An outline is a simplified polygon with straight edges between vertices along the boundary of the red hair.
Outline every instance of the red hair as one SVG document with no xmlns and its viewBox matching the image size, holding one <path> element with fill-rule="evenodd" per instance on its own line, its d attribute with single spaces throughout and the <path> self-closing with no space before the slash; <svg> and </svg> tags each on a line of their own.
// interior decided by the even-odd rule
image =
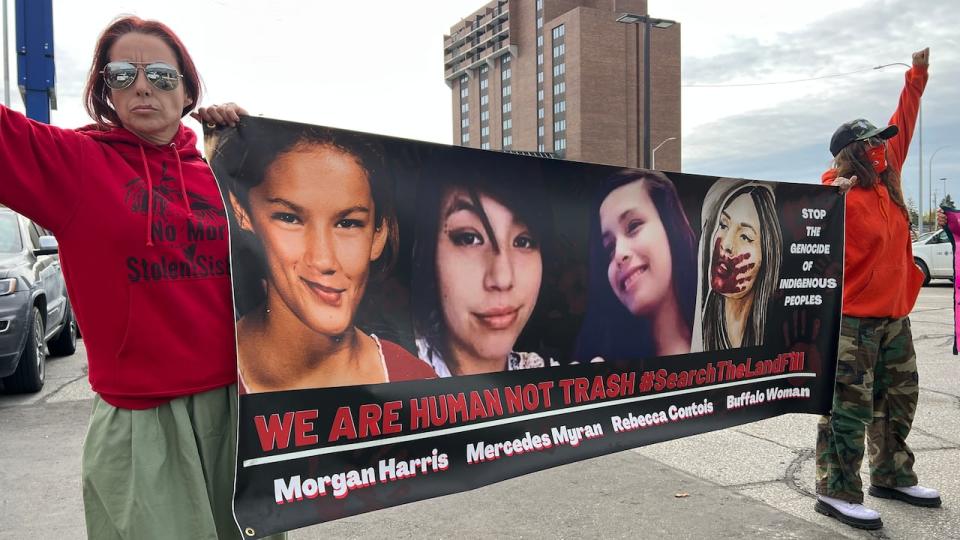
<svg viewBox="0 0 960 540">
<path fill-rule="evenodd" d="M 183 43 L 169 27 L 160 22 L 152 20 L 145 20 L 135 16 L 125 16 L 115 20 L 103 31 L 96 44 L 93 60 L 85 88 L 85 108 L 93 120 L 100 126 L 121 125 L 119 118 L 106 98 L 107 89 L 101 72 L 109 60 L 109 52 L 114 43 L 121 37 L 130 33 L 136 33 L 158 37 L 168 45 L 176 56 L 179 70 L 183 76 L 182 82 L 185 86 L 185 95 L 191 99 L 191 103 L 184 107 L 181 116 L 185 116 L 198 105 L 202 92 L 202 86 L 199 74 L 191 57 Z"/>
</svg>

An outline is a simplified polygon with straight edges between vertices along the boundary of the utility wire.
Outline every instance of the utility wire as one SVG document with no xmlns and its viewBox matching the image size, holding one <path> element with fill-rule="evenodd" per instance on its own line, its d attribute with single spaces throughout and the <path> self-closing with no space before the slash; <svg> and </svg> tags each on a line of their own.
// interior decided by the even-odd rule
<svg viewBox="0 0 960 540">
<path fill-rule="evenodd" d="M 708 88 L 731 87 L 740 87 L 763 86 L 789 84 L 811 81 L 840 77 L 876 70 L 876 67 L 870 67 L 848 72 L 840 73 L 809 78 L 782 81 L 750 83 L 728 84 L 681 84 L 681 87 L 688 88 Z"/>
</svg>

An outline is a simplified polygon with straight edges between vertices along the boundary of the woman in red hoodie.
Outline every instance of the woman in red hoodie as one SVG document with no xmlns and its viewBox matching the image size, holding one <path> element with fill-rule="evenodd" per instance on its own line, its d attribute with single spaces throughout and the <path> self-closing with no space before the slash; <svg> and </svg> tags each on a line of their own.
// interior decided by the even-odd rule
<svg viewBox="0 0 960 540">
<path fill-rule="evenodd" d="M 883 525 L 877 512 L 864 506 L 859 470 L 864 452 L 865 431 L 870 449 L 871 495 L 931 508 L 942 504 L 937 490 L 917 486 L 917 477 L 913 470 L 914 456 L 906 442 L 916 408 L 919 390 L 916 361 L 908 316 L 918 296 L 923 277 L 913 261 L 907 211 L 901 188 L 900 171 L 908 150 L 927 77 L 929 48 L 915 53 L 897 109 L 886 128 L 877 128 L 862 118 L 839 126 L 829 144 L 835 167 L 823 174 L 823 182 L 846 190 L 845 266 L 841 332 L 832 413 L 819 421 L 817 447 L 817 511 L 858 528 L 875 529 Z"/>
<path fill-rule="evenodd" d="M 201 92 L 199 74 L 184 45 L 166 25 L 127 16 L 110 23 L 98 41 L 85 93 L 87 110 L 97 124 L 76 130 L 62 129 L 29 120 L 15 112 L 0 106 L 0 202 L 36 221 L 57 235 L 67 287 L 87 347 L 90 382 L 96 396 L 83 454 L 83 489 L 88 537 L 93 538 L 220 538 L 241 537 L 231 513 L 236 420 L 236 368 L 226 223 L 222 200 L 210 170 L 196 149 L 196 136 L 180 120 L 197 106 Z M 200 112 L 203 120 L 236 123 L 241 108 L 228 106 Z"/>
</svg>

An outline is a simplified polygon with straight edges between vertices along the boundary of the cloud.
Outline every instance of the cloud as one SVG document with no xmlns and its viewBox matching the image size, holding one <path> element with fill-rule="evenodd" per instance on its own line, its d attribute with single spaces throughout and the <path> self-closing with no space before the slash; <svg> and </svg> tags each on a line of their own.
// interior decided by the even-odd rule
<svg viewBox="0 0 960 540">
<path fill-rule="evenodd" d="M 931 48 L 931 78 L 924 97 L 924 177 L 934 148 L 957 141 L 955 128 L 960 122 L 960 57 L 954 29 L 960 26 L 960 6 L 953 3 L 899 0 L 873 3 L 831 14 L 797 31 L 777 34 L 774 40 L 749 37 L 732 40 L 722 53 L 709 57 L 684 58 L 684 84 L 705 83 L 738 83 L 813 77 L 898 61 L 910 63 L 910 52 L 928 44 Z M 689 172 L 781 180 L 818 181 L 830 158 L 827 148 L 830 135 L 841 122 L 863 116 L 878 124 L 887 120 L 895 108 L 905 68 L 895 66 L 887 69 L 799 84 L 736 88 L 684 88 L 684 109 L 696 108 L 701 101 L 718 106 L 736 99 L 753 99 L 756 105 L 730 115 L 720 114 L 684 133 L 684 170 Z M 960 143 L 956 151 L 946 150 L 936 156 L 935 175 L 955 178 L 960 188 Z M 903 173 L 906 195 L 916 197 L 918 140 L 916 135 Z"/>
<path fill-rule="evenodd" d="M 873 2 L 863 6 L 833 13 L 799 31 L 778 34 L 766 39 L 750 36 L 732 39 L 723 53 L 707 57 L 688 57 L 683 59 L 684 84 L 719 84 L 745 81 L 778 80 L 791 73 L 812 77 L 882 64 L 885 57 L 910 62 L 907 54 L 927 40 L 953 42 L 954 29 L 960 24 L 960 10 L 952 3 L 931 0 L 915 1 L 899 0 L 883 2 Z M 956 55 L 956 48 L 946 47 L 938 50 L 937 54 Z M 937 21 L 937 25 L 928 25 L 928 21 Z"/>
</svg>

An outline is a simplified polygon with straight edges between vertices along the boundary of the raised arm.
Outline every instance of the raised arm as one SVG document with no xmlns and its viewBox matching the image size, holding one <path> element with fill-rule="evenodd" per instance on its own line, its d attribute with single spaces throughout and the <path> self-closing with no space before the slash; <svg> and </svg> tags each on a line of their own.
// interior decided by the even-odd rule
<svg viewBox="0 0 960 540">
<path fill-rule="evenodd" d="M 11 109 L 0 105 L 0 203 L 36 221 L 56 234 L 68 223 L 78 205 L 83 181 L 83 151 L 84 137 L 71 130 L 64 129 L 34 121 Z"/>
<path fill-rule="evenodd" d="M 900 96 L 897 108 L 889 122 L 899 128 L 898 134 L 889 140 L 887 156 L 890 166 L 900 172 L 907 155 L 917 121 L 920 108 L 920 101 L 928 79 L 929 53 L 929 47 L 914 53 L 912 67 L 905 73 L 905 84 Z"/>
</svg>

